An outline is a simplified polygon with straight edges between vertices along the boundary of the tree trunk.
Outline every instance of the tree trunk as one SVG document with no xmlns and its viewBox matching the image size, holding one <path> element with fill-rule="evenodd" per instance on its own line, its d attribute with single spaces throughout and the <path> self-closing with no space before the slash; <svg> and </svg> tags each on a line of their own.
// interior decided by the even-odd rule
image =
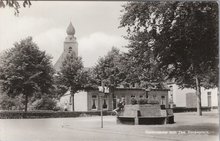
<svg viewBox="0 0 220 141">
<path fill-rule="evenodd" d="M 197 114 L 200 116 L 202 116 L 201 100 L 201 90 L 200 81 L 197 75 L 195 79 L 196 79 L 196 88 L 197 102 Z"/>
<path fill-rule="evenodd" d="M 219 88 L 218 86 L 217 88 L 217 93 L 218 105 L 218 109 L 219 111 L 220 104 L 219 93 L 220 95 Z"/>
<path fill-rule="evenodd" d="M 71 93 L 72 99 L 72 111 L 75 111 L 74 106 L 74 95 L 75 94 Z"/>
<path fill-rule="evenodd" d="M 113 109 L 116 109 L 116 103 L 115 99 L 114 88 L 111 88 L 111 90 L 113 101 Z"/>
<path fill-rule="evenodd" d="M 25 112 L 27 112 L 28 104 L 28 95 L 26 93 L 25 98 Z"/>
<path fill-rule="evenodd" d="M 72 88 L 70 88 L 70 92 L 72 99 L 72 111 L 76 110 L 74 108 L 74 91 L 73 93 Z"/>
</svg>

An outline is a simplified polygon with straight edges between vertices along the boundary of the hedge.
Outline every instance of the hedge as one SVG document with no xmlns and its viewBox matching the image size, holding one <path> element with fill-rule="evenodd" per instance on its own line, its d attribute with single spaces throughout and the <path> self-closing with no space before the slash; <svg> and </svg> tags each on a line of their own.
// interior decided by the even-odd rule
<svg viewBox="0 0 220 141">
<path fill-rule="evenodd" d="M 0 111 L 0 119 L 21 119 L 26 118 L 30 119 L 39 118 L 58 118 L 73 117 L 90 116 L 96 116 L 100 115 L 100 111 L 96 111 L 80 112 L 76 112 L 52 111 L 40 110 L 38 111 L 30 111 L 26 112 L 22 111 Z M 173 108 L 173 110 L 174 113 L 187 112 L 196 112 L 197 110 L 197 108 L 192 108 L 181 107 L 177 107 Z M 103 111 L 103 115 L 111 115 L 113 114 L 112 111 Z M 202 107 L 202 111 L 211 111 L 211 107 Z"/>
<path fill-rule="evenodd" d="M 196 112 L 197 110 L 197 108 L 193 108 L 181 107 L 177 107 L 173 108 L 173 110 L 174 113 L 187 112 Z M 211 111 L 211 107 L 202 107 L 202 111 Z"/>
<path fill-rule="evenodd" d="M 26 112 L 22 111 L 1 111 L 0 114 L 0 119 L 21 119 L 26 118 L 30 119 L 39 118 L 57 118 L 74 117 L 89 116 L 100 115 L 100 111 L 96 111 L 82 112 L 72 112 L 56 111 L 30 111 Z M 112 115 L 112 112 L 110 111 L 103 111 L 103 115 Z"/>
</svg>

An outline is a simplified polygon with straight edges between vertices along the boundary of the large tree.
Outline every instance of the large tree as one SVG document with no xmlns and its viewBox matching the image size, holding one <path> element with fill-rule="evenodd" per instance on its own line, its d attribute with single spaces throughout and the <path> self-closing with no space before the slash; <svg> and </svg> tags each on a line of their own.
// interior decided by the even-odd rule
<svg viewBox="0 0 220 141">
<path fill-rule="evenodd" d="M 113 47 L 111 51 L 109 51 L 107 55 L 99 59 L 98 63 L 95 67 L 94 69 L 94 73 L 96 76 L 96 80 L 97 80 L 99 85 L 101 85 L 103 84 L 109 88 L 109 92 L 111 93 L 113 98 L 115 97 L 114 95 L 114 91 L 116 87 L 120 85 L 124 80 L 126 76 L 125 75 L 123 70 L 121 69 L 123 68 L 121 63 L 122 59 L 122 54 L 120 54 L 120 50 L 114 47 Z M 113 108 L 116 108 L 116 103 L 114 99 L 113 102 Z"/>
<path fill-rule="evenodd" d="M 63 83 L 63 78 L 62 78 L 63 76 L 59 73 L 61 72 L 58 72 L 54 74 L 53 79 L 54 77 L 54 82 L 52 91 L 54 94 L 54 98 L 59 99 L 60 99 L 61 95 L 62 97 L 63 95 L 64 94 L 68 91 L 69 87 L 64 84 L 66 83 Z"/>
<path fill-rule="evenodd" d="M 1 87 L 4 93 L 5 93 L 10 97 L 14 98 L 18 95 L 23 95 L 25 98 L 25 111 L 27 111 L 28 105 L 28 101 L 32 96 L 41 95 L 45 95 L 50 94 L 50 89 L 52 88 L 53 78 L 52 78 L 54 71 L 51 62 L 51 57 L 47 55 L 44 51 L 40 51 L 37 45 L 32 41 L 32 37 L 29 37 L 25 39 L 15 43 L 13 48 L 12 48 L 7 51 L 6 51 L 1 60 L 0 71 L 0 81 Z"/>
<path fill-rule="evenodd" d="M 70 91 L 72 98 L 72 108 L 74 112 L 74 94 L 81 90 L 87 90 L 89 89 L 91 85 L 87 84 L 91 81 L 90 80 L 88 71 L 86 71 L 83 65 L 81 57 L 78 57 L 73 53 L 67 55 L 62 64 L 60 72 L 57 73 L 57 77 L 59 81 L 60 86 L 64 86 L 70 89 Z"/>
<path fill-rule="evenodd" d="M 131 43 L 127 46 L 129 47 L 131 46 L 134 48 L 130 48 L 129 52 L 124 54 L 123 53 L 123 58 L 121 62 L 121 63 L 123 67 L 123 71 L 126 75 L 126 79 L 124 81 L 125 83 L 134 85 L 135 84 L 139 84 L 135 86 L 138 86 L 144 88 L 163 88 L 164 86 L 163 84 L 165 75 L 164 74 L 164 73 L 158 70 L 157 71 L 158 66 L 158 62 L 155 59 L 151 50 L 149 48 L 141 46 L 138 40 L 133 41 L 135 42 L 129 42 Z"/>
<path fill-rule="evenodd" d="M 147 53 L 152 52 L 154 60 L 157 62 L 157 66 L 156 70 L 163 74 L 166 74 L 168 80 L 174 78 L 175 82 L 183 88 L 188 87 L 196 89 L 197 101 L 197 111 L 199 115 L 202 115 L 201 108 L 201 86 L 206 87 L 216 87 L 218 84 L 218 14 L 218 6 L 217 2 L 200 2 L 130 2 L 124 5 L 124 13 L 121 18 L 121 27 L 127 27 L 128 34 L 127 38 L 131 41 L 130 48 L 136 50 L 136 52 L 145 52 Z M 148 61 L 150 57 L 144 58 L 140 55 L 136 54 L 137 60 L 141 58 Z M 137 43 L 137 47 L 133 45 Z"/>
</svg>

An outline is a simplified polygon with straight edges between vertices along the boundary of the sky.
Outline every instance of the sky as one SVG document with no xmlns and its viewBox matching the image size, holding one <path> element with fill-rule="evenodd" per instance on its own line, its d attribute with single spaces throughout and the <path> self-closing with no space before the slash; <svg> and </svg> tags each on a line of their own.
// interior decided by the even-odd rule
<svg viewBox="0 0 220 141">
<path fill-rule="evenodd" d="M 122 52 L 126 52 L 128 50 L 124 47 L 128 44 L 128 41 L 123 38 L 127 33 L 125 28 L 119 28 L 120 22 L 120 16 L 124 13 L 120 12 L 123 8 L 121 6 L 127 2 L 94 1 L 90 2 L 82 1 L 33 1 L 30 8 L 20 8 L 20 13 L 18 17 L 14 16 L 14 10 L 11 8 L 0 8 L 0 52 L 1 52 L 12 47 L 14 43 L 26 38 L 26 37 L 31 36 L 33 37 L 33 41 L 39 46 L 40 50 L 46 51 L 48 55 L 53 56 L 52 62 L 55 63 L 61 54 L 63 50 L 63 43 L 66 36 L 66 29 L 70 22 L 71 21 L 76 31 L 75 35 L 77 39 L 78 43 L 79 56 L 81 56 L 85 67 L 90 67 L 94 66 L 97 62 L 98 58 L 102 57 L 107 54 L 108 50 L 109 52 L 113 46 L 119 48 Z"/>
</svg>

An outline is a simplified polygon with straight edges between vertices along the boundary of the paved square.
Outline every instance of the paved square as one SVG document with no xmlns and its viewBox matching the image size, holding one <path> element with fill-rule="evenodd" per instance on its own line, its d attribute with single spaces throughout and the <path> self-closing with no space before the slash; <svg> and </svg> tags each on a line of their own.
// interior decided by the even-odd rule
<svg viewBox="0 0 220 141">
<path fill-rule="evenodd" d="M 108 141 L 112 140 L 116 141 L 147 141 L 145 140 L 154 141 L 215 141 L 219 140 L 219 120 L 218 113 L 214 112 L 204 112 L 202 117 L 197 116 L 196 113 L 175 113 L 175 122 L 177 122 L 173 124 L 161 125 L 126 125 L 116 124 L 115 116 L 104 116 L 104 128 L 100 128 L 100 117 L 98 116 L 89 117 L 69 118 L 62 118 L 40 119 L 0 119 L 0 141 L 74 141 Z"/>
</svg>

